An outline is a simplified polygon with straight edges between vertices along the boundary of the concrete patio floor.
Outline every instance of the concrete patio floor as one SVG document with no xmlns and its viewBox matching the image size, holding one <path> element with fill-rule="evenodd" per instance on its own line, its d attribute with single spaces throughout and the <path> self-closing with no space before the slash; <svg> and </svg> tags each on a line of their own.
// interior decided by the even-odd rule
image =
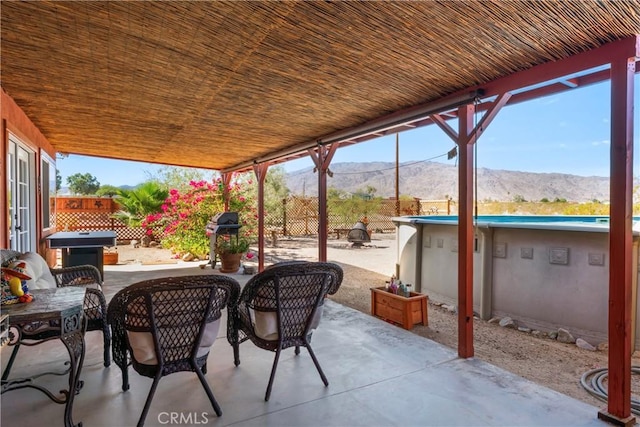
<svg viewBox="0 0 640 427">
<path fill-rule="evenodd" d="M 286 426 L 420 426 L 434 425 L 517 426 L 539 425 L 550 426 L 608 425 L 597 419 L 597 408 L 536 384 L 477 359 L 460 360 L 454 350 L 332 301 L 327 301 L 321 326 L 313 335 L 312 345 L 330 383 L 328 387 L 324 386 L 307 352 L 303 349 L 298 357 L 291 348 L 284 351 L 279 362 L 270 402 L 263 399 L 275 353 L 260 350 L 248 341 L 240 346 L 241 365 L 234 367 L 232 349 L 222 331 L 209 356 L 207 378 L 224 414 L 220 418 L 216 416 L 195 374 L 179 373 L 161 379 L 146 421 L 147 426 L 181 425 Z M 85 384 L 74 403 L 73 420 L 86 426 L 131 426 L 136 425 L 152 381 L 129 369 L 130 389 L 122 393 L 120 369 L 113 364 L 105 369 L 102 363 L 102 341 L 100 332 L 89 332 L 86 337 L 87 353 L 81 377 Z M 1 424 L 7 426 L 45 426 L 62 425 L 64 407 L 54 403 L 38 390 L 24 389 L 2 394 Z M 169 266 L 109 266 L 105 268 L 105 291 L 108 301 L 121 287 L 144 279 L 170 275 L 215 274 L 210 268 L 202 269 L 177 264 Z M 62 362 L 69 357 L 61 343 L 54 341 L 21 350 L 11 377 L 54 369 L 63 370 Z M 41 377 L 39 382 L 56 391 L 66 387 L 64 377 Z M 4 368 L 11 347 L 5 347 L 0 354 Z M 232 275 L 243 285 L 251 276 Z"/>
</svg>

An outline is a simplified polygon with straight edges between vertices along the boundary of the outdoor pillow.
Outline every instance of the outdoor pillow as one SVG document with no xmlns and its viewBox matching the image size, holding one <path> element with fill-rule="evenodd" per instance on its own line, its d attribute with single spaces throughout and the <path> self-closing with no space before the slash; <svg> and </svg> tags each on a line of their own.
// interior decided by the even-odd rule
<svg viewBox="0 0 640 427">
<path fill-rule="evenodd" d="M 27 252 L 20 255 L 19 260 L 24 261 L 26 265 L 26 270 L 31 279 L 26 281 L 29 289 L 45 289 L 56 288 L 56 283 L 45 260 L 39 254 L 32 252 Z"/>
<path fill-rule="evenodd" d="M 141 332 L 127 331 L 127 334 L 133 357 L 138 363 L 146 365 L 158 365 L 158 360 L 155 351 L 152 332 Z M 219 331 L 221 319 L 216 320 L 206 324 L 200 344 L 199 348 L 196 354 L 198 358 L 206 355 L 217 338 Z"/>
<path fill-rule="evenodd" d="M 253 310 L 254 318 L 254 329 L 256 336 L 268 341 L 274 341 L 278 339 L 277 313 L 272 311 L 271 312 Z M 310 332 L 319 326 L 323 312 L 323 304 L 317 308 L 311 323 Z"/>
</svg>

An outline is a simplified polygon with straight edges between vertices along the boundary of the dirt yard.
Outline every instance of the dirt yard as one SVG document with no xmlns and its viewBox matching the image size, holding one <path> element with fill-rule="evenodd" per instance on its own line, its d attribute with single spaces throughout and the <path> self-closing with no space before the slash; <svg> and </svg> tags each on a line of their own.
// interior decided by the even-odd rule
<svg viewBox="0 0 640 427">
<path fill-rule="evenodd" d="M 529 333 L 501 327 L 496 323 L 491 323 L 475 318 L 474 323 L 474 337 L 475 357 L 557 391 L 598 407 L 604 407 L 605 403 L 592 396 L 579 384 L 582 374 L 594 368 L 607 367 L 607 355 L 606 344 L 596 351 L 584 350 L 573 344 L 565 344 L 549 338 L 536 337 Z M 336 260 L 344 269 L 345 277 L 339 292 L 330 299 L 370 315 L 370 287 L 383 286 L 389 276 L 381 273 L 380 262 L 382 250 L 387 258 L 394 250 L 393 242 L 386 240 L 376 240 L 375 235 L 371 245 L 359 250 L 347 250 L 346 241 L 329 240 L 329 260 Z M 412 332 L 452 348 L 457 349 L 457 314 L 452 310 L 439 306 L 437 301 L 429 301 L 428 312 L 429 326 L 415 325 Z M 266 262 L 270 263 L 288 259 L 317 259 L 317 249 L 314 239 L 279 240 L 276 248 L 268 246 L 265 251 Z M 136 248 L 128 246 L 118 246 L 121 263 L 139 262 L 143 264 L 176 263 L 175 257 L 166 249 Z M 632 383 L 633 392 L 637 396 L 640 385 L 634 376 Z M 640 358 L 636 351 L 631 365 L 640 365 Z"/>
</svg>

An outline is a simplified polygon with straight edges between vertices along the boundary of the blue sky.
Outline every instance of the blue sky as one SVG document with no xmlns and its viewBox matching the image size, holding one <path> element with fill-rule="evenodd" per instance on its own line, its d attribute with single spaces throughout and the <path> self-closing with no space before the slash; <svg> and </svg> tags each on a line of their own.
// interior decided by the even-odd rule
<svg viewBox="0 0 640 427">
<path fill-rule="evenodd" d="M 601 83 L 503 108 L 479 140 L 477 150 L 477 165 L 486 168 L 548 173 L 553 172 L 590 176 L 609 176 L 610 120 L 610 82 Z M 66 187 L 66 177 L 78 173 L 91 173 L 103 185 L 136 185 L 148 179 L 148 175 L 156 172 L 160 166 L 150 164 L 71 155 L 56 162 Z M 429 159 L 455 165 L 456 159 L 448 160 L 444 155 L 455 145 L 437 126 L 433 125 L 400 133 L 400 163 Z M 347 162 L 395 161 L 395 134 L 336 150 L 332 163 Z M 636 75 L 635 83 L 634 160 L 634 173 L 640 176 L 640 75 Z M 309 157 L 281 164 L 287 172 L 313 166 Z"/>
</svg>

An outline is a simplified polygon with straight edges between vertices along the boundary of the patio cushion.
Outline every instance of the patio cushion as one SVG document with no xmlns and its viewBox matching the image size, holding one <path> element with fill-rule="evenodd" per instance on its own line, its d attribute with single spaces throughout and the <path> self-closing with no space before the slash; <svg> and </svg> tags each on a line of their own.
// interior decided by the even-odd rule
<svg viewBox="0 0 640 427">
<path fill-rule="evenodd" d="M 157 365 L 158 361 L 156 355 L 153 340 L 152 332 L 141 332 L 127 331 L 128 340 L 135 360 L 139 363 L 147 365 Z M 201 357 L 207 354 L 210 348 L 217 338 L 219 331 L 221 318 L 207 324 L 203 333 L 202 339 L 197 353 L 197 357 Z"/>
<path fill-rule="evenodd" d="M 26 282 L 29 289 L 45 289 L 56 288 L 56 283 L 54 278 L 50 271 L 49 267 L 44 259 L 39 254 L 32 252 L 28 252 L 20 255 L 19 260 L 24 261 L 26 265 L 27 275 L 32 278 Z"/>
<path fill-rule="evenodd" d="M 278 336 L 277 313 L 275 312 L 267 312 L 254 310 L 254 328 L 256 336 L 268 341 L 277 340 Z M 321 304 L 317 309 L 311 322 L 310 330 L 315 330 L 319 325 L 322 317 L 323 307 Z"/>
</svg>

